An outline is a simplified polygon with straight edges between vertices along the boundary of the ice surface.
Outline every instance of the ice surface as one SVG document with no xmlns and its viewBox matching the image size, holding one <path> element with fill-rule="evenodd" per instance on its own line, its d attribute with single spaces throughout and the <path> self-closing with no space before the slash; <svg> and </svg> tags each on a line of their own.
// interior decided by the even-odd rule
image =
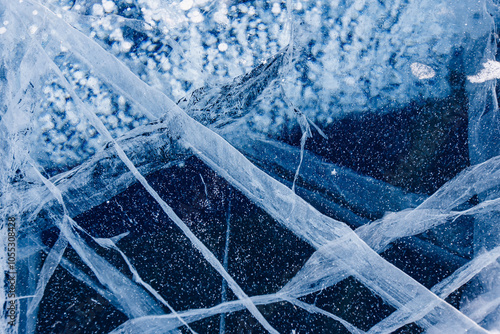
<svg viewBox="0 0 500 334">
<path fill-rule="evenodd" d="M 3 316 L 0 331 L 7 333 L 65 332 L 112 333 L 229 333 L 243 331 L 281 333 L 345 332 L 354 333 L 483 333 L 500 331 L 500 144 L 497 94 L 496 25 L 500 20 L 497 4 L 490 1 L 401 1 L 377 2 L 353 1 L 309 2 L 111 1 L 0 1 L 0 128 L 1 228 L 0 267 L 6 274 L 11 255 L 9 217 L 16 219 L 16 283 L 13 297 L 10 275 L 1 275 Z M 418 166 L 433 149 L 439 165 L 414 172 L 415 183 L 443 170 L 448 173 L 432 193 L 416 193 L 388 169 L 380 179 L 363 173 L 364 169 L 329 160 L 328 145 L 342 145 L 328 136 L 329 125 L 351 114 L 409 115 L 410 120 L 422 105 L 452 126 L 468 128 L 466 143 L 450 137 L 442 144 L 431 143 L 449 130 L 422 124 L 435 132 L 408 128 L 416 140 L 408 144 L 394 140 L 383 142 L 388 154 L 401 156 L 399 168 Z M 466 146 L 468 167 L 457 171 L 451 146 Z M 14 325 L 7 313 L 12 300 L 16 306 Z M 447 100 L 446 112 L 436 106 Z M 459 113 L 465 102 L 467 115 Z"/>
</svg>

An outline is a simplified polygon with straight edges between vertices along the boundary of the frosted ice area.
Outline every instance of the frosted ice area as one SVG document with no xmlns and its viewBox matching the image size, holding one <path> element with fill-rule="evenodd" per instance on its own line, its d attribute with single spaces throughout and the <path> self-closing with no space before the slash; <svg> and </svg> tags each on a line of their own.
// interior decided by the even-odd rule
<svg viewBox="0 0 500 334">
<path fill-rule="evenodd" d="M 494 0 L 285 1 L 133 0 L 0 0 L 0 269 L 1 333 L 500 333 L 500 115 L 496 86 L 500 73 L 497 51 L 500 5 Z"/>
</svg>

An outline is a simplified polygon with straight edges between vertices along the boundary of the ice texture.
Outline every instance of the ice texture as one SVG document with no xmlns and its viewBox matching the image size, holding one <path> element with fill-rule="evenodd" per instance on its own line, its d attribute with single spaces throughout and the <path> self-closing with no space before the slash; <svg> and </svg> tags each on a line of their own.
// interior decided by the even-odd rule
<svg viewBox="0 0 500 334">
<path fill-rule="evenodd" d="M 190 1 L 123 0 L 110 1 L 0 0 L 0 203 L 1 333 L 208 333 L 259 332 L 282 333 L 495 333 L 500 331 L 500 130 L 496 80 L 500 79 L 496 57 L 500 9 L 495 1 L 300 1 Z M 361 167 L 362 153 L 343 147 L 334 132 L 336 124 L 361 123 L 370 115 L 410 123 L 366 149 L 373 161 Z M 12 231 L 7 222 L 15 219 L 15 286 L 11 284 Z M 413 183 L 433 181 L 434 190 L 426 192 L 404 183 L 409 177 Z M 338 146 L 346 159 L 337 159 L 331 151 Z M 398 167 L 384 162 L 396 155 Z M 16 305 L 13 318 L 7 306 Z"/>
</svg>

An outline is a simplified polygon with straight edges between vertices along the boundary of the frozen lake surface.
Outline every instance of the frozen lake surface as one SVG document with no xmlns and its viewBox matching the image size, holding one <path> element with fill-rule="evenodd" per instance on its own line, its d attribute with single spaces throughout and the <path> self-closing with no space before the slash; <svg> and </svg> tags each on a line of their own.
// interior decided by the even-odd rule
<svg viewBox="0 0 500 334">
<path fill-rule="evenodd" d="M 500 116 L 496 86 L 500 73 L 497 51 L 500 4 L 495 0 L 284 1 L 136 0 L 0 0 L 0 231 L 1 333 L 500 333 Z"/>
</svg>

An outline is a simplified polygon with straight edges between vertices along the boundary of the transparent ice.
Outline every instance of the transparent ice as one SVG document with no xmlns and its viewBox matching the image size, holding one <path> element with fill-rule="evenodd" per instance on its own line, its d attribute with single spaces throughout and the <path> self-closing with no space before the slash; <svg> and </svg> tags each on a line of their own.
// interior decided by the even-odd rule
<svg viewBox="0 0 500 334">
<path fill-rule="evenodd" d="M 496 61 L 500 7 L 494 0 L 352 1 L 62 0 L 0 0 L 0 207 L 1 219 L 0 268 L 7 273 L 7 219 L 17 218 L 16 325 L 9 324 L 7 275 L 1 274 L 2 333 L 263 333 L 500 333 L 500 126 L 496 82 L 500 77 L 500 63 Z M 351 148 L 343 149 L 335 131 L 376 118 L 395 121 L 386 144 L 391 156 L 402 156 L 393 173 L 373 163 L 377 159 L 363 127 L 348 144 L 366 150 L 367 164 L 356 169 L 334 156 L 338 145 L 344 160 L 350 162 Z M 463 135 L 466 160 L 453 159 L 434 171 L 424 162 L 442 153 L 447 132 Z M 413 139 L 413 147 L 405 148 L 405 133 Z M 420 126 L 406 129 L 406 123 Z"/>
</svg>

